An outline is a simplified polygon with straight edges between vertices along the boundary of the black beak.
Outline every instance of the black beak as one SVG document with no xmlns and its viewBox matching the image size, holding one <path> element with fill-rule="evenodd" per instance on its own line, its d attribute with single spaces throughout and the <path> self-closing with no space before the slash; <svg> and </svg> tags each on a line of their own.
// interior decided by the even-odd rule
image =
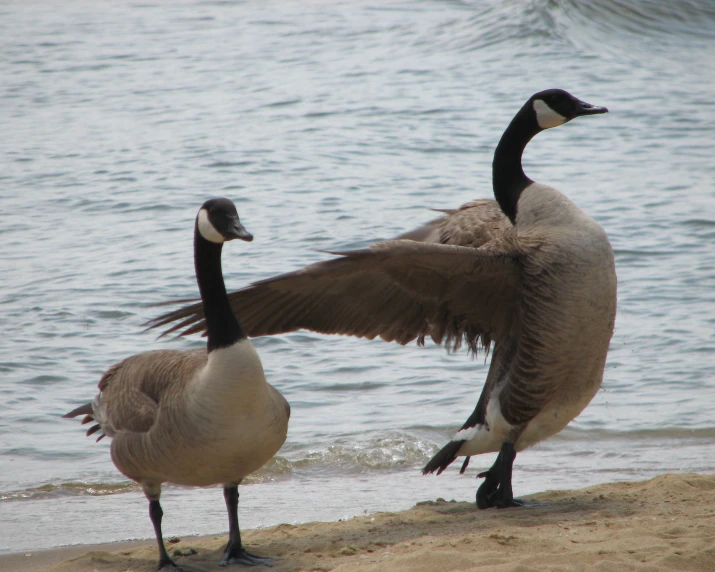
<svg viewBox="0 0 715 572">
<path fill-rule="evenodd" d="M 225 233 L 226 238 L 231 239 L 240 239 L 250 243 L 253 239 L 253 235 L 244 228 L 237 216 L 231 223 Z"/>
<path fill-rule="evenodd" d="M 576 116 L 592 115 L 599 114 L 607 113 L 608 109 L 605 107 L 595 106 L 589 103 L 579 100 Z"/>
</svg>

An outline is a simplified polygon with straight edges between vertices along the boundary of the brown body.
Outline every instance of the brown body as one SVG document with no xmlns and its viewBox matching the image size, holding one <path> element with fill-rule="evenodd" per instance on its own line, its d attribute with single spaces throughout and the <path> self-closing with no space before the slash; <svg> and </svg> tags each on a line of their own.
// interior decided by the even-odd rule
<svg viewBox="0 0 715 572">
<path fill-rule="evenodd" d="M 158 350 L 135 355 L 111 367 L 99 382 L 100 393 L 93 404 L 94 414 L 105 434 L 113 438 L 111 452 L 114 463 L 123 474 L 136 481 L 156 483 L 166 482 L 194 486 L 204 486 L 221 483 L 236 483 L 265 464 L 285 442 L 290 408 L 284 398 L 265 380 L 261 363 L 250 342 L 246 340 L 234 346 L 207 354 L 205 349 L 190 351 Z"/>
</svg>

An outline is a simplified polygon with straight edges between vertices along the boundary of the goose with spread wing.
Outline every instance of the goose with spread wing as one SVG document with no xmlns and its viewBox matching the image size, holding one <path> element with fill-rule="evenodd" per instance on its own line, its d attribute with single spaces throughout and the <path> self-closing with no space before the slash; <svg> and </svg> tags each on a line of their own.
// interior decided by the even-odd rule
<svg viewBox="0 0 715 572">
<path fill-rule="evenodd" d="M 232 201 L 223 198 L 206 201 L 197 214 L 194 235 L 194 253 L 196 276 L 203 305 L 208 336 L 206 348 L 197 350 L 159 350 L 136 354 L 112 366 L 99 381 L 100 392 L 93 401 L 75 409 L 63 416 L 69 418 L 84 415 L 83 423 L 95 422 L 86 435 L 102 430 L 97 441 L 106 435 L 111 438 L 111 457 L 117 468 L 126 476 L 140 484 L 149 502 L 149 512 L 159 548 L 158 569 L 191 570 L 177 565 L 169 556 L 164 545 L 161 525 L 163 513 L 160 503 L 162 484 L 168 482 L 188 486 L 222 484 L 229 518 L 229 541 L 220 564 L 271 565 L 272 559 L 250 554 L 242 544 L 238 521 L 238 486 L 244 477 L 257 470 L 274 456 L 286 439 L 290 408 L 283 396 L 266 381 L 261 361 L 229 305 L 221 268 L 223 242 L 236 239 L 250 241 L 253 237 L 242 225 Z"/>
<path fill-rule="evenodd" d="M 522 166 L 522 152 L 536 134 L 582 116 L 606 113 L 608 109 L 583 102 L 563 90 L 553 89 L 534 94 L 521 108 L 502 135 L 493 159 L 493 185 L 495 200 L 477 200 L 392 240 L 377 243 L 366 249 L 334 253 L 338 257 L 259 282 L 229 295 L 232 310 L 240 316 L 249 336 L 270 335 L 304 329 L 331 334 L 344 334 L 406 343 L 428 337 L 456 349 L 463 341 L 474 351 L 494 345 L 490 369 L 475 410 L 454 438 L 427 463 L 424 473 L 440 473 L 459 456 L 468 456 L 498 451 L 494 465 L 479 476 L 485 479 L 476 494 L 479 508 L 516 506 L 511 484 L 512 467 L 516 453 L 559 432 L 586 407 L 600 387 L 616 312 L 616 278 L 613 253 L 604 229 L 560 192 L 525 176 Z M 154 328 L 177 322 L 168 332 L 180 330 L 184 335 L 206 330 L 200 302 L 168 313 L 149 323 Z"/>
</svg>

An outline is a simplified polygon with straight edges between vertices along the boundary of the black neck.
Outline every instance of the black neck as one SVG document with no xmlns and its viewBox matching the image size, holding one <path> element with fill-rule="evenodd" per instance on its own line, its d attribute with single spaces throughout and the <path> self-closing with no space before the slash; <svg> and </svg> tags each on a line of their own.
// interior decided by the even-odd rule
<svg viewBox="0 0 715 572">
<path fill-rule="evenodd" d="M 502 136 L 495 152 L 493 163 L 493 188 L 495 197 L 502 210 L 514 225 L 516 219 L 517 205 L 520 195 L 533 181 L 524 174 L 522 166 L 522 154 L 527 144 L 541 129 L 538 125 L 531 101 L 528 101 L 515 116 Z"/>
<path fill-rule="evenodd" d="M 230 306 L 223 278 L 221 263 L 222 244 L 213 243 L 202 237 L 196 226 L 194 242 L 194 259 L 197 280 L 203 305 L 207 328 L 207 348 L 208 352 L 221 348 L 231 346 L 246 336 L 234 314 Z"/>
</svg>

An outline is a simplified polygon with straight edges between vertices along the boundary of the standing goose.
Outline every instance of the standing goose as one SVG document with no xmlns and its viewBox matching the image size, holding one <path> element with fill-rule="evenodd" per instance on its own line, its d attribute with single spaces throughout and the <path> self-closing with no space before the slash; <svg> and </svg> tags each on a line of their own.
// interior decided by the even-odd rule
<svg viewBox="0 0 715 572">
<path fill-rule="evenodd" d="M 405 344 L 415 339 L 420 343 L 428 336 L 455 349 L 464 341 L 472 351 L 495 344 L 489 373 L 475 410 L 457 434 L 424 468 L 423 473 L 441 472 L 459 456 L 468 456 L 499 451 L 495 464 L 480 476 L 486 479 L 476 493 L 479 508 L 516 506 L 511 487 L 512 465 L 517 452 L 559 432 L 586 407 L 600 387 L 616 312 L 616 277 L 612 249 L 603 229 L 559 191 L 527 178 L 520 163 L 525 146 L 540 131 L 563 124 L 578 116 L 606 113 L 607 108 L 590 105 L 562 90 L 552 89 L 534 94 L 513 118 L 496 148 L 493 164 L 493 187 L 496 200 L 478 200 L 390 241 L 379 242 L 366 249 L 339 253 L 337 258 L 256 283 L 229 296 L 232 310 L 242 317 L 248 336 L 277 334 L 301 329 L 387 340 Z M 206 329 L 201 304 L 194 304 L 156 318 L 151 324 L 153 328 L 179 321 L 166 333 L 184 328 L 183 335 Z"/>
<path fill-rule="evenodd" d="M 163 542 L 161 524 L 163 512 L 159 502 L 163 482 L 192 486 L 223 484 L 229 519 L 229 540 L 221 564 L 267 565 L 272 560 L 250 554 L 242 545 L 237 516 L 239 484 L 245 476 L 257 470 L 275 455 L 286 439 L 290 408 L 283 396 L 266 381 L 260 359 L 230 307 L 221 270 L 221 253 L 224 242 L 235 239 L 251 241 L 254 237 L 241 225 L 234 203 L 222 198 L 206 201 L 199 211 L 195 224 L 194 253 L 196 275 L 205 313 L 208 338 L 207 349 L 186 351 L 164 350 L 136 354 L 112 366 L 99 381 L 100 392 L 91 403 L 83 405 L 64 416 L 70 418 L 85 414 L 84 423 L 96 421 L 87 436 L 99 430 L 112 439 L 111 458 L 120 472 L 140 484 L 150 504 L 149 512 L 159 547 L 158 568 L 178 568 L 168 555 Z"/>
</svg>

